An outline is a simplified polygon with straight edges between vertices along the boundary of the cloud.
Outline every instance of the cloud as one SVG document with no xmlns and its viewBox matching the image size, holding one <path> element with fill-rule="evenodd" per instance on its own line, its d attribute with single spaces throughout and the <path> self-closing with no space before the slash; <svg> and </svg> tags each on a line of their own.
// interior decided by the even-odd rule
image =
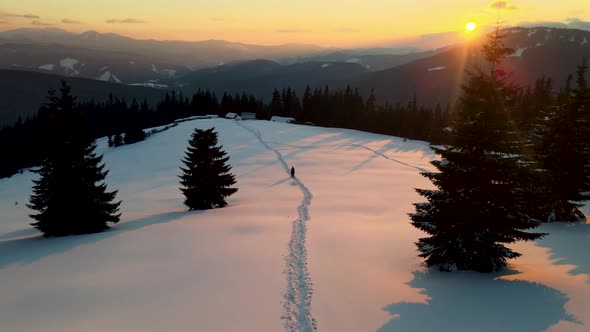
<svg viewBox="0 0 590 332">
<path fill-rule="evenodd" d="M 32 25 L 37 26 L 52 26 L 52 24 L 45 23 L 37 20 L 35 20 L 31 22 Z"/>
<path fill-rule="evenodd" d="M 5 12 L 0 11 L 0 18 L 8 17 L 17 18 L 36 19 L 40 19 L 40 16 L 33 14 L 17 14 L 13 13 Z"/>
<path fill-rule="evenodd" d="M 217 22 L 221 22 L 225 21 L 225 18 L 221 17 L 212 17 L 211 16 L 210 21 Z"/>
<path fill-rule="evenodd" d="M 572 15 L 581 15 L 585 14 L 586 11 L 583 9 L 577 9 L 569 11 L 569 14 Z"/>
<path fill-rule="evenodd" d="M 84 22 L 79 21 L 71 19 L 65 18 L 60 21 L 65 24 L 84 24 Z"/>
<path fill-rule="evenodd" d="M 493 9 L 502 10 L 517 10 L 519 7 L 509 1 L 497 1 L 499 0 L 492 2 L 489 6 L 489 8 Z"/>
<path fill-rule="evenodd" d="M 126 18 L 128 19 L 110 19 L 105 21 L 106 23 L 113 24 L 138 24 L 147 23 L 144 21 L 131 18 Z"/>
</svg>

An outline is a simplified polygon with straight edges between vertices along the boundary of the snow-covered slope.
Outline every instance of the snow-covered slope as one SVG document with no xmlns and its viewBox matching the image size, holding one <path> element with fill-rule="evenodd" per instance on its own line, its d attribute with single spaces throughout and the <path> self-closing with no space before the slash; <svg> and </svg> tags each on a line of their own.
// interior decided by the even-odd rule
<svg viewBox="0 0 590 332">
<path fill-rule="evenodd" d="M 541 229 L 552 234 L 539 242 L 514 245 L 524 256 L 511 264 L 512 274 L 444 273 L 424 270 L 413 243 L 423 234 L 410 225 L 407 213 L 413 211 L 412 203 L 422 201 L 412 188 L 431 186 L 420 174 L 433 157 L 426 143 L 348 130 L 311 127 L 261 121 L 237 121 L 222 119 L 186 121 L 145 141 L 109 150 L 104 139 L 99 140 L 99 150 L 106 155 L 109 188 L 118 189 L 123 211 L 122 221 L 107 233 L 45 240 L 28 226 L 26 202 L 34 175 L 29 172 L 0 181 L 0 330 L 17 331 L 311 331 L 317 323 L 317 331 L 587 331 L 590 327 L 590 225 L 549 225 Z M 186 212 L 178 186 L 179 163 L 193 128 L 215 127 L 237 176 L 239 192 L 230 198 L 228 208 L 197 212 Z M 296 167 L 296 180 L 289 177 L 289 166 Z"/>
</svg>

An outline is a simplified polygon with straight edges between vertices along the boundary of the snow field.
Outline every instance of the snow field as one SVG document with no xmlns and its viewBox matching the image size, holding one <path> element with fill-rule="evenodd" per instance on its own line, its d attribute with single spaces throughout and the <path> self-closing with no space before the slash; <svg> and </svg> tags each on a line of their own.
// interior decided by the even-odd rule
<svg viewBox="0 0 590 332">
<path fill-rule="evenodd" d="M 239 122 L 222 119 L 188 121 L 136 144 L 107 150 L 106 139 L 99 140 L 99 151 L 106 156 L 109 189 L 118 189 L 123 213 L 121 222 L 106 233 L 44 240 L 30 226 L 26 204 L 34 174 L 28 172 L 0 181 L 0 331 L 307 331 L 317 326 L 318 331 L 585 331 L 590 327 L 590 232 L 589 225 L 546 225 L 540 230 L 551 233 L 545 240 L 510 245 L 524 256 L 511 262 L 511 271 L 501 274 L 482 274 L 466 272 L 443 273 L 425 270 L 413 243 L 424 234 L 411 226 L 407 214 L 413 211 L 412 203 L 423 201 L 412 189 L 432 187 L 418 172 L 429 168 L 433 156 L 426 143 L 349 130 L 320 128 L 262 121 Z M 229 199 L 228 208 L 187 213 L 178 186 L 179 166 L 193 128 L 217 128 L 220 141 L 230 156 L 239 191 Z M 291 165 L 296 167 L 296 180 L 286 172 Z"/>
</svg>

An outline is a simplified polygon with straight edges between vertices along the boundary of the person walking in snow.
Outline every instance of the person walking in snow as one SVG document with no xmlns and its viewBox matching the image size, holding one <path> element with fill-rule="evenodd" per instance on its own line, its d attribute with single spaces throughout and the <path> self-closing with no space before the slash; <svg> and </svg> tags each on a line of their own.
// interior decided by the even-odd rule
<svg viewBox="0 0 590 332">
<path fill-rule="evenodd" d="M 292 166 L 290 171 L 291 173 L 291 177 L 294 178 L 295 174 L 295 168 L 293 167 Z"/>
</svg>

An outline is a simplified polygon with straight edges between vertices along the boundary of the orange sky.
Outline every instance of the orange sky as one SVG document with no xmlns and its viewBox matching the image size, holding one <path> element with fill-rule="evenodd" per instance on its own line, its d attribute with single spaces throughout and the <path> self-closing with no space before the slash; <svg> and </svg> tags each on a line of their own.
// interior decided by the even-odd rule
<svg viewBox="0 0 590 332">
<path fill-rule="evenodd" d="M 308 43 L 326 46 L 353 46 L 374 44 L 396 39 L 425 34 L 453 31 L 463 31 L 466 22 L 473 21 L 481 25 L 494 24 L 498 12 L 490 8 L 491 0 L 309 0 L 287 1 L 261 0 L 173 0 L 163 1 L 141 0 L 0 0 L 0 31 L 21 27 L 55 27 L 78 32 L 93 30 L 118 33 L 137 38 L 188 40 L 222 39 L 232 41 L 261 44 Z M 516 0 L 505 5 L 509 8 L 502 11 L 502 17 L 507 25 L 525 21 L 540 21 L 565 22 L 569 17 L 590 22 L 590 0 L 562 0 L 558 2 L 543 0 Z"/>
</svg>

